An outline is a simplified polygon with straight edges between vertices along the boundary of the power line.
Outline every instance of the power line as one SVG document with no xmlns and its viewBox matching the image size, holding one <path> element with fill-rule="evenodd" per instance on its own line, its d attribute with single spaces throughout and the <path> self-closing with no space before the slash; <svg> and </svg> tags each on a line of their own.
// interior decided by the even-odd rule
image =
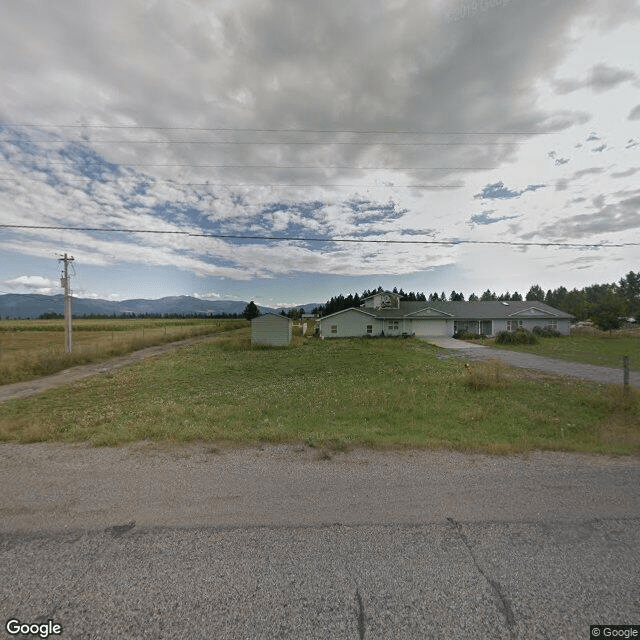
<svg viewBox="0 0 640 640">
<path fill-rule="evenodd" d="M 330 183 L 242 183 L 178 182 L 171 180 L 150 179 L 153 184 L 168 184 L 176 187 L 189 186 L 202 186 L 224 188 L 282 187 L 293 188 L 299 187 L 356 188 L 395 188 L 418 189 L 446 189 L 461 188 L 463 184 L 426 184 L 404 185 L 365 183 L 353 183 L 349 184 L 339 183 L 334 184 Z M 82 183 L 86 181 L 95 181 L 100 182 L 100 178 L 92 178 L 88 177 L 64 179 L 63 183 Z M 113 182 L 140 182 L 141 178 L 121 178 L 115 177 Z M 37 181 L 42 181 L 36 176 L 21 176 L 22 179 Z M 0 178 L 0 181 L 7 181 L 14 182 L 16 178 Z"/>
<path fill-rule="evenodd" d="M 79 141 L 68 138 L 62 138 L 54 140 L 35 140 L 39 144 L 59 144 L 65 142 L 100 144 L 134 144 L 157 145 L 187 144 L 192 145 L 200 145 L 263 146 L 271 145 L 280 146 L 389 146 L 394 147 L 439 146 L 487 146 L 518 145 L 525 144 L 521 141 L 482 141 L 476 142 L 468 141 L 438 142 L 397 142 L 375 141 L 227 141 L 205 140 L 99 140 Z M 4 138 L 3 142 L 11 142 Z"/>
<path fill-rule="evenodd" d="M 0 224 L 0 228 L 15 229 L 40 230 L 75 231 L 113 233 L 180 235 L 189 237 L 274 241 L 326 242 L 357 243 L 436 245 L 457 245 L 461 244 L 488 245 L 558 247 L 587 248 L 618 248 L 630 246 L 640 246 L 640 242 L 610 243 L 583 243 L 498 241 L 462 239 L 438 240 L 379 239 L 359 238 L 297 237 L 208 233 L 201 232 L 199 233 L 182 230 L 167 230 L 133 229 L 94 227 L 70 227 L 66 226 L 22 225 Z"/>
<path fill-rule="evenodd" d="M 294 165 L 260 164 L 204 164 L 182 163 L 137 163 L 123 162 L 121 166 L 132 167 L 156 167 L 209 168 L 255 169 L 320 170 L 334 169 L 347 170 L 400 171 L 488 171 L 497 169 L 499 167 L 422 167 L 402 166 L 394 167 L 350 165 Z M 89 159 L 82 159 L 86 165 L 112 165 L 117 163 L 104 160 Z M 49 161 L 46 166 L 69 166 L 70 161 L 63 162 L 59 161 L 53 162 Z"/>
<path fill-rule="evenodd" d="M 219 127 L 188 127 L 141 125 L 109 125 L 87 124 L 45 124 L 27 123 L 5 124 L 0 123 L 1 127 L 39 128 L 80 129 L 140 130 L 185 131 L 218 132 L 278 133 L 315 133 L 348 134 L 415 135 L 527 135 L 552 135 L 560 132 L 542 131 L 442 131 L 408 130 L 360 129 L 265 128 Z"/>
</svg>

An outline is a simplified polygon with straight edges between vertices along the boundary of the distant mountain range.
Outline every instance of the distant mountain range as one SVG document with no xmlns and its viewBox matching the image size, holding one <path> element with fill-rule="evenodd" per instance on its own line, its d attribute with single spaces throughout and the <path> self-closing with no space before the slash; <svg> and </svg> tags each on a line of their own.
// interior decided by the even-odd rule
<svg viewBox="0 0 640 640">
<path fill-rule="evenodd" d="M 138 299 L 111 301 L 97 299 L 73 298 L 73 316 L 94 315 L 154 314 L 214 314 L 241 314 L 247 305 L 248 301 L 211 301 L 188 296 L 173 296 L 154 300 Z M 0 318 L 36 318 L 43 314 L 52 312 L 62 314 L 64 310 L 64 298 L 62 294 L 52 296 L 35 294 L 0 294 Z M 308 303 L 296 307 L 303 307 L 306 313 L 325 303 Z M 262 313 L 268 312 L 280 313 L 281 309 L 257 306 Z"/>
</svg>

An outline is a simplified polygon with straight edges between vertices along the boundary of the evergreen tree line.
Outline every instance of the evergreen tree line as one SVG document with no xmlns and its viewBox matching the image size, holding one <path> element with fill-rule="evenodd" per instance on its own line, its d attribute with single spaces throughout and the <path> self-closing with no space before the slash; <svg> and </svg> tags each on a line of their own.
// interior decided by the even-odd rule
<svg viewBox="0 0 640 640">
<path fill-rule="evenodd" d="M 592 285 L 579 289 L 569 290 L 563 286 L 553 290 L 544 291 L 540 285 L 536 284 L 531 287 L 524 297 L 518 292 L 497 294 L 488 289 L 478 297 L 474 292 L 469 296 L 468 301 L 540 301 L 572 315 L 576 321 L 592 320 L 605 329 L 616 328 L 624 318 L 632 317 L 640 322 L 640 273 L 631 271 L 617 283 Z M 325 316 L 346 309 L 360 306 L 363 299 L 383 290 L 382 286 L 375 290 L 366 290 L 360 295 L 334 296 L 326 304 L 315 308 L 313 313 Z M 399 295 L 402 301 L 465 301 L 464 295 L 453 290 L 448 297 L 444 291 L 439 294 L 435 291 L 427 296 L 423 293 L 405 292 L 394 287 L 393 292 Z"/>
</svg>

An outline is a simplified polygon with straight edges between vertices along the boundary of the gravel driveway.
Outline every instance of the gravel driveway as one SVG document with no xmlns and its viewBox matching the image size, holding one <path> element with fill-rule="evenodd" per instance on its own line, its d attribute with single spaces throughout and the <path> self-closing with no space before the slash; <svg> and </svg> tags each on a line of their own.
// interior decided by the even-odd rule
<svg viewBox="0 0 640 640">
<path fill-rule="evenodd" d="M 497 359 L 515 367 L 534 370 L 556 375 L 574 378 L 606 384 L 623 384 L 623 376 L 622 367 L 618 369 L 594 365 L 576 363 L 525 353 L 492 348 L 447 338 L 429 340 L 429 343 L 450 351 L 449 357 L 457 357 L 469 360 L 480 360 Z M 630 371 L 629 382 L 631 386 L 640 387 L 640 372 Z"/>
</svg>

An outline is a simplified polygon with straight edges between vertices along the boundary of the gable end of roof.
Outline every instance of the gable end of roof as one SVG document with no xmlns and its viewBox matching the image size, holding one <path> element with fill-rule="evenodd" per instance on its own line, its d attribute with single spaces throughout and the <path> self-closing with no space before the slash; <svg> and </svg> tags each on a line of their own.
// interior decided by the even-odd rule
<svg viewBox="0 0 640 640">
<path fill-rule="evenodd" d="M 559 314 L 554 311 L 548 310 L 543 310 L 538 307 L 533 306 L 526 309 L 521 309 L 510 314 L 508 314 L 508 317 L 518 316 L 533 317 L 547 317 L 552 316 L 557 317 Z"/>
<path fill-rule="evenodd" d="M 351 308 L 341 310 L 320 318 L 319 320 L 320 322 L 329 318 L 335 317 L 335 316 L 349 312 L 357 312 L 375 318 L 376 314 L 366 311 L 361 308 L 353 307 L 349 307 Z"/>
<path fill-rule="evenodd" d="M 453 317 L 453 314 L 446 312 L 442 310 L 431 307 L 425 307 L 425 308 L 405 314 L 404 317 L 419 316 L 438 317 L 442 317 L 444 316 L 449 317 Z M 402 306 L 400 310 L 402 311 Z"/>
</svg>

